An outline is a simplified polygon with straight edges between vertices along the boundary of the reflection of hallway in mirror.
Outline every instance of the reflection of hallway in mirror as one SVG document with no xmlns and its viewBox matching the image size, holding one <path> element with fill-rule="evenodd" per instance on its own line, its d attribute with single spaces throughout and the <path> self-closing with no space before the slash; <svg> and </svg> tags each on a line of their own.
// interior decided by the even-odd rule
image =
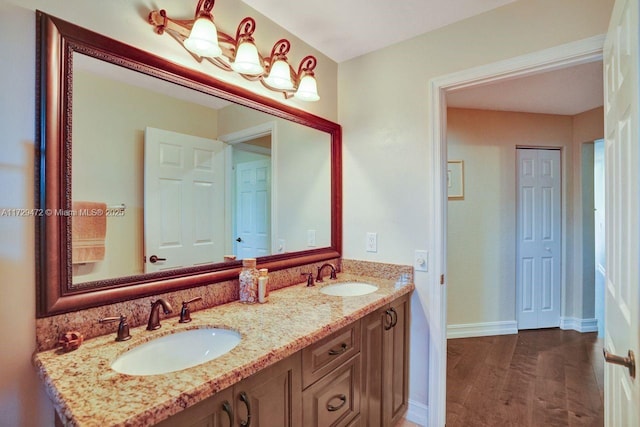
<svg viewBox="0 0 640 427">
<path fill-rule="evenodd" d="M 488 426 L 548 427 L 582 425 L 595 427 L 604 425 L 603 393 L 604 381 L 604 364 L 602 356 L 602 340 L 598 339 L 596 333 L 582 333 L 554 328 L 548 329 L 521 331 L 517 334 L 454 339 L 448 339 L 447 362 L 447 427 Z"/>
<path fill-rule="evenodd" d="M 241 141 L 232 143 L 232 165 L 235 172 L 230 178 L 234 182 L 232 194 L 233 204 L 232 220 L 233 252 L 237 259 L 252 258 L 271 255 L 272 236 L 272 130 Z"/>
<path fill-rule="evenodd" d="M 270 221 L 270 195 L 271 191 L 270 174 L 270 159 L 239 163 L 236 166 L 236 207 L 235 218 L 237 233 L 235 254 L 241 259 L 270 255 Z"/>
</svg>

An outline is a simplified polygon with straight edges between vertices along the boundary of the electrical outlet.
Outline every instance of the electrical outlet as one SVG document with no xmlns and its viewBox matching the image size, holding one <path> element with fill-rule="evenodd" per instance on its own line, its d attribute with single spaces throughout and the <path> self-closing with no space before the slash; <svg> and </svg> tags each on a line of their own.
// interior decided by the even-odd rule
<svg viewBox="0 0 640 427">
<path fill-rule="evenodd" d="M 366 251 L 369 252 L 377 252 L 377 233 L 373 232 L 367 232 L 366 237 Z"/>
<path fill-rule="evenodd" d="M 428 252 L 425 250 L 415 250 L 414 255 L 414 271 L 421 271 L 428 272 Z"/>
<path fill-rule="evenodd" d="M 279 239 L 278 242 L 278 253 L 285 253 L 286 250 L 285 245 L 285 239 Z"/>
<path fill-rule="evenodd" d="M 316 230 L 310 229 L 307 232 L 307 243 L 308 247 L 315 247 L 316 245 Z"/>
</svg>

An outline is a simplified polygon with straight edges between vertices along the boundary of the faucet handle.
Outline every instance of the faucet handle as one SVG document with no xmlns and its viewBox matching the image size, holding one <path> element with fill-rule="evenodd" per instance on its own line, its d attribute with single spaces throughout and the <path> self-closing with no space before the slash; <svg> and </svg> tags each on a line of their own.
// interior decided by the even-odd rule
<svg viewBox="0 0 640 427">
<path fill-rule="evenodd" d="M 306 276 L 307 280 L 307 287 L 311 287 L 315 285 L 314 284 L 313 273 L 301 273 L 302 276 Z"/>
<path fill-rule="evenodd" d="M 121 314 L 119 317 L 108 317 L 99 319 L 98 322 L 102 324 L 105 323 L 111 323 L 119 321 L 117 336 L 115 340 L 119 342 L 129 340 L 131 337 L 127 320 L 126 316 Z"/>
<path fill-rule="evenodd" d="M 190 304 L 194 302 L 202 300 L 202 297 L 196 297 L 184 302 L 183 300 L 182 305 L 182 310 L 181 308 L 179 323 L 186 323 L 191 322 L 190 310 L 188 306 Z"/>
</svg>

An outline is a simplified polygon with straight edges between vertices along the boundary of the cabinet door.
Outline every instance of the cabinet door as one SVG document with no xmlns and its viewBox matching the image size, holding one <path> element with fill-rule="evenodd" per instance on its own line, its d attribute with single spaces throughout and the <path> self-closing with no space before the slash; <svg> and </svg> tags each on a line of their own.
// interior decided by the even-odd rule
<svg viewBox="0 0 640 427">
<path fill-rule="evenodd" d="M 232 389 L 230 388 L 217 393 L 213 396 L 159 423 L 156 427 L 232 427 L 233 413 L 232 407 L 233 395 Z"/>
<path fill-rule="evenodd" d="M 384 340 L 383 391 L 383 426 L 393 426 L 402 417 L 408 406 L 408 386 L 410 314 L 410 303 L 409 294 L 397 299 L 390 304 L 389 311 L 392 323 L 390 327 L 385 328 Z"/>
<path fill-rule="evenodd" d="M 385 313 L 388 307 L 385 306 L 363 318 L 361 322 L 361 334 L 362 338 L 361 349 L 362 379 L 361 420 L 361 425 L 371 427 L 382 427 L 383 368 L 384 346 L 383 344 L 385 332 L 385 327 L 389 327 L 391 321 Z"/>
<path fill-rule="evenodd" d="M 356 354 L 353 358 L 331 372 L 303 392 L 303 414 L 305 427 L 343 427 L 349 425 L 353 421 L 360 411 L 360 381 L 361 377 L 360 360 L 360 355 Z"/>
<path fill-rule="evenodd" d="M 263 370 L 242 381 L 234 386 L 234 403 L 237 425 L 249 425 L 253 427 L 302 427 L 302 412 L 301 408 L 302 392 L 300 352 Z"/>
</svg>

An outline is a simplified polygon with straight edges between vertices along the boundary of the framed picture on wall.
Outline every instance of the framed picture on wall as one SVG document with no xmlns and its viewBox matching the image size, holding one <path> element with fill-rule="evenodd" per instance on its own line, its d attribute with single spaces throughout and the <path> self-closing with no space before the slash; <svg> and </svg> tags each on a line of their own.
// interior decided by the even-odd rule
<svg viewBox="0 0 640 427">
<path fill-rule="evenodd" d="M 448 200 L 464 200 L 464 162 L 461 160 L 449 160 L 447 167 L 447 180 Z"/>
</svg>

